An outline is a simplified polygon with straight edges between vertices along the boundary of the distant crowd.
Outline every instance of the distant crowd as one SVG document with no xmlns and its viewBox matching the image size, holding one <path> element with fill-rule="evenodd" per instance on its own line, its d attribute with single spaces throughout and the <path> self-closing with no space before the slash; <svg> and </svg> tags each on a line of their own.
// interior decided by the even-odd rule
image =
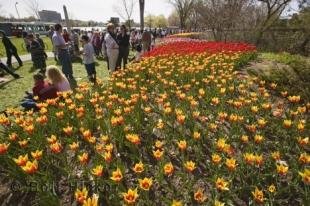
<svg viewBox="0 0 310 206">
<path fill-rule="evenodd" d="M 144 52 L 150 51 L 155 45 L 156 39 L 165 37 L 168 33 L 164 30 L 158 29 L 139 31 L 141 30 L 133 30 L 129 31 L 124 24 L 117 29 L 113 24 L 109 24 L 106 31 L 102 32 L 96 31 L 77 31 L 73 30 L 69 32 L 59 24 L 54 25 L 56 26 L 51 27 L 48 35 L 52 43 L 53 47 L 54 58 L 61 66 L 61 71 L 55 66 L 47 67 L 46 62 L 48 56 L 45 51 L 45 45 L 39 34 L 35 34 L 23 32 L 23 37 L 26 49 L 31 55 L 31 59 L 33 63 L 33 67 L 40 71 L 33 76 L 34 81 L 34 85 L 31 92 L 27 91 L 21 105 L 27 110 L 37 108 L 36 104 L 47 99 L 57 97 L 57 92 L 71 91 L 70 81 L 74 80 L 72 64 L 72 60 L 81 56 L 89 81 L 96 84 L 96 77 L 95 58 L 104 59 L 107 63 L 108 70 L 112 73 L 120 69 L 126 69 L 126 66 L 129 61 L 139 62 Z M 12 56 L 16 58 L 20 67 L 24 64 L 19 56 L 15 46 L 2 30 L 0 34 L 7 56 L 7 62 L 6 66 L 0 59 L 0 69 L 4 70 L 15 78 L 21 77 L 12 70 Z M 135 52 L 135 56 L 129 59 L 130 50 Z"/>
</svg>

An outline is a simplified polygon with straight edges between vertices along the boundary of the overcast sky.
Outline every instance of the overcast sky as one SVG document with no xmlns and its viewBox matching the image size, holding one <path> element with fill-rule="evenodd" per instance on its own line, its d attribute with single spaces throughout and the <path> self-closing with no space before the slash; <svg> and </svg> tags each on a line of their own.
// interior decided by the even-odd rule
<svg viewBox="0 0 310 206">
<path fill-rule="evenodd" d="M 115 6 L 121 2 L 121 0 L 37 0 L 40 6 L 40 10 L 54 10 L 60 12 L 63 19 L 64 17 L 62 7 L 66 4 L 68 11 L 69 15 L 74 17 L 76 19 L 85 20 L 106 21 L 113 17 L 118 16 L 115 10 Z M 25 17 L 30 15 L 30 13 L 26 2 L 32 0 L 0 0 L 0 4 L 2 7 L 0 12 L 5 14 L 7 17 L 11 14 L 17 18 L 17 13 L 15 7 L 15 3 L 18 2 L 17 7 L 21 17 Z M 168 0 L 146 0 L 146 4 L 145 13 L 158 15 L 162 14 L 167 17 L 172 12 L 173 8 L 168 2 Z M 134 18 L 137 22 L 139 18 L 139 6 L 136 2 L 134 13 Z M 133 0 L 137 2 L 139 0 Z"/>
</svg>

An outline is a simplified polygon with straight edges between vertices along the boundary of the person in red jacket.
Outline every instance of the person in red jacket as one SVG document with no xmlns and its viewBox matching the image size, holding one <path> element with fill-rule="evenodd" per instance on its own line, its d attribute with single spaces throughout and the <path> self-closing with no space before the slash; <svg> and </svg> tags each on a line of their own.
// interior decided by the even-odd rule
<svg viewBox="0 0 310 206">
<path fill-rule="evenodd" d="M 37 102 L 41 102 L 46 100 L 48 99 L 52 99 L 57 98 L 57 94 L 58 90 L 55 87 L 44 81 L 44 77 L 42 74 L 38 73 L 33 76 L 34 80 L 34 86 L 32 89 L 32 93 L 26 92 L 27 95 L 22 102 L 21 106 L 25 108 L 25 110 L 30 110 L 32 109 L 37 110 L 37 105 L 36 107 Z M 38 97 L 38 99 L 36 101 L 34 97 Z"/>
</svg>

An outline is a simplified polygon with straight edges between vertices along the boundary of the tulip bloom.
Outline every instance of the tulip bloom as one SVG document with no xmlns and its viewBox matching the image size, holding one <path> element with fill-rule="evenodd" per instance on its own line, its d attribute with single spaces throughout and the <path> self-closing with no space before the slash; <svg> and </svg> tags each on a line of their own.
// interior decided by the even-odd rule
<svg viewBox="0 0 310 206">
<path fill-rule="evenodd" d="M 217 178 L 216 182 L 215 183 L 216 188 L 221 191 L 228 191 L 229 189 L 228 187 L 229 183 L 222 178 Z"/>
<path fill-rule="evenodd" d="M 32 161 L 34 162 L 28 161 L 27 162 L 25 166 L 22 166 L 22 169 L 28 174 L 34 174 L 38 169 L 38 164 L 37 160 Z"/>
<path fill-rule="evenodd" d="M 2 143 L 0 145 L 0 155 L 2 155 L 6 153 L 8 149 L 10 144 Z"/>
<path fill-rule="evenodd" d="M 122 193 L 124 201 L 128 204 L 130 205 L 136 203 L 137 199 L 139 196 L 137 190 L 138 189 L 130 189 L 126 192 L 128 193 Z"/>
<path fill-rule="evenodd" d="M 194 193 L 194 200 L 198 202 L 198 203 L 202 203 L 206 201 L 207 199 L 208 198 L 204 195 L 203 190 L 200 189 Z"/>
<path fill-rule="evenodd" d="M 152 185 L 153 183 L 153 182 L 152 178 L 145 178 L 143 179 L 138 179 L 139 183 L 141 189 L 148 191 Z"/>
<path fill-rule="evenodd" d="M 25 166 L 28 161 L 28 154 L 24 155 L 25 156 L 20 155 L 17 159 L 15 158 L 13 159 L 15 163 L 19 166 Z"/>
<path fill-rule="evenodd" d="M 140 162 L 134 165 L 133 170 L 135 173 L 139 173 L 138 174 L 143 172 L 144 170 L 144 166 L 142 162 L 140 160 Z"/>
<path fill-rule="evenodd" d="M 38 151 L 40 150 L 36 150 L 35 152 L 31 152 L 31 155 L 34 159 L 39 160 L 42 158 L 43 151 L 42 150 Z"/>
<path fill-rule="evenodd" d="M 123 178 L 123 176 L 121 171 L 118 167 L 116 170 L 112 172 L 112 177 L 110 179 L 116 182 L 120 182 Z"/>
<path fill-rule="evenodd" d="M 98 195 L 93 195 L 93 197 L 92 198 L 88 198 L 88 199 L 84 201 L 83 206 L 98 206 L 98 199 L 99 199 Z"/>
<path fill-rule="evenodd" d="M 174 165 L 173 167 L 172 163 L 168 163 L 164 165 L 164 171 L 165 175 L 170 176 L 174 171 Z"/>
<path fill-rule="evenodd" d="M 192 161 L 187 161 L 184 165 L 185 167 L 188 172 L 193 172 L 196 168 L 195 163 Z"/>
<path fill-rule="evenodd" d="M 87 199 L 88 195 L 88 191 L 85 186 L 82 190 L 78 189 L 75 191 L 75 198 L 78 203 L 83 204 L 86 199 Z"/>
<path fill-rule="evenodd" d="M 103 166 L 101 165 L 100 165 L 96 166 L 96 167 L 92 169 L 92 173 L 94 176 L 101 177 L 103 174 Z"/>
<path fill-rule="evenodd" d="M 256 186 L 254 193 L 253 191 L 252 194 L 256 203 L 261 204 L 263 203 L 265 198 L 264 197 L 263 191 L 258 189 Z"/>
</svg>

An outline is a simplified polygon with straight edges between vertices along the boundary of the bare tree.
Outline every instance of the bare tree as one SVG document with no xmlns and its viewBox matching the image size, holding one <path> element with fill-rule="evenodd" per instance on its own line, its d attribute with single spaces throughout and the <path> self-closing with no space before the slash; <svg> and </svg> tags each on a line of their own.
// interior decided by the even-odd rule
<svg viewBox="0 0 310 206">
<path fill-rule="evenodd" d="M 155 25 L 156 17 L 155 15 L 150 14 L 146 16 L 144 20 L 145 23 L 147 27 L 151 28 Z"/>
<path fill-rule="evenodd" d="M 144 16 L 145 4 L 145 0 L 139 0 L 140 15 L 140 27 L 141 31 L 144 30 Z"/>
<path fill-rule="evenodd" d="M 195 0 L 169 0 L 169 1 L 175 8 L 178 14 L 180 21 L 180 25 L 181 29 L 185 29 L 186 25 L 186 22 L 190 16 L 192 10 L 195 2 Z"/>
<path fill-rule="evenodd" d="M 256 44 L 258 44 L 260 41 L 265 31 L 266 31 L 271 27 L 274 25 L 274 24 L 279 18 L 283 12 L 289 5 L 292 1 L 293 0 L 258 0 L 258 2 L 262 3 L 264 7 L 266 10 L 266 15 L 264 19 L 261 22 L 257 30 L 256 40 Z"/>
<path fill-rule="evenodd" d="M 135 2 L 132 0 L 120 0 L 121 2 L 120 1 L 121 6 L 115 6 L 115 8 L 114 8 L 118 15 L 128 24 L 127 26 L 131 29 L 132 16 L 134 11 Z"/>
<path fill-rule="evenodd" d="M 28 8 L 28 12 L 31 13 L 29 14 L 37 18 L 38 19 L 40 19 L 39 12 L 39 4 L 38 0 L 29 0 L 25 1 L 25 2 Z"/>
<path fill-rule="evenodd" d="M 253 0 L 203 0 L 199 1 L 195 7 L 194 7 L 199 16 L 199 21 L 204 24 L 204 26 L 212 31 L 215 40 L 226 40 L 228 35 L 230 31 L 229 30 L 237 28 L 246 20 L 247 20 L 244 14 L 250 9 L 253 4 Z"/>
<path fill-rule="evenodd" d="M 180 25 L 178 15 L 176 11 L 174 11 L 169 15 L 168 20 L 168 25 L 171 26 L 176 26 Z"/>
</svg>

